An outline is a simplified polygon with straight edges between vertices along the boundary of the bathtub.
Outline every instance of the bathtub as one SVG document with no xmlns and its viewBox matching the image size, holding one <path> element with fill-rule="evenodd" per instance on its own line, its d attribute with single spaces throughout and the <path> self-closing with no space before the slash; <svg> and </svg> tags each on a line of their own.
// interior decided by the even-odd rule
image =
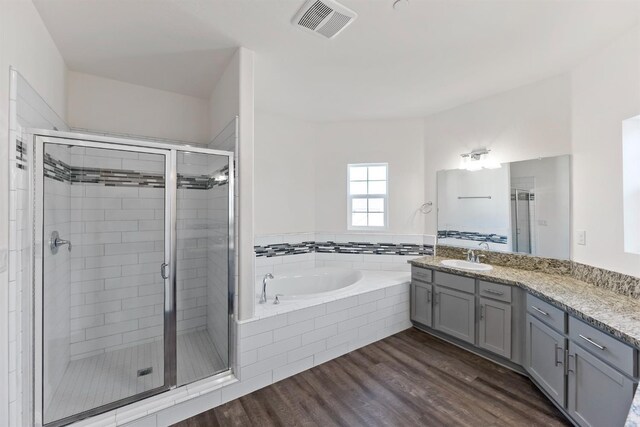
<svg viewBox="0 0 640 427">
<path fill-rule="evenodd" d="M 347 298 L 356 295 L 402 284 L 410 283 L 410 271 L 379 271 L 361 270 L 333 267 L 316 267 L 277 273 L 274 273 L 274 279 L 267 279 L 267 302 L 262 304 L 258 303 L 262 286 L 262 279 L 256 281 L 256 292 L 255 317 L 266 317 L 331 301 Z M 274 304 L 276 294 L 278 294 L 279 304 Z"/>
<path fill-rule="evenodd" d="M 273 300 L 277 294 L 280 300 L 290 300 L 320 297 L 329 293 L 335 293 L 341 291 L 346 291 L 355 285 L 364 277 L 361 271 L 342 268 L 323 267 L 293 271 L 276 275 L 273 279 L 267 281 L 267 294 L 268 300 Z"/>
</svg>

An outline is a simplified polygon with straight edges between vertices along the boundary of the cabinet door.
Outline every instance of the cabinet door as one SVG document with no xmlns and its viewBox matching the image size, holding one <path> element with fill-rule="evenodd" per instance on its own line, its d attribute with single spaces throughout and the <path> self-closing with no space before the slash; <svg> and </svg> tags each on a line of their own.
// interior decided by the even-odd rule
<svg viewBox="0 0 640 427">
<path fill-rule="evenodd" d="M 624 426 L 634 395 L 634 382 L 614 369 L 575 344 L 570 342 L 568 386 L 568 410 L 572 418 L 581 426 Z"/>
<path fill-rule="evenodd" d="M 511 305 L 507 303 L 492 300 L 485 298 L 480 298 L 479 347 L 480 347 L 507 358 L 511 358 Z"/>
<path fill-rule="evenodd" d="M 414 282 L 411 286 L 412 291 L 411 296 L 411 319 L 424 325 L 432 328 L 432 302 L 433 298 L 432 291 L 432 285 Z"/>
<path fill-rule="evenodd" d="M 434 325 L 435 329 L 439 330 L 452 336 L 475 345 L 475 295 L 446 288 L 440 286 L 436 286 L 436 293 L 434 299 L 434 312 L 435 316 Z"/>
<path fill-rule="evenodd" d="M 531 315 L 527 313 L 526 342 L 526 369 L 533 379 L 557 402 L 564 407 L 565 401 L 566 379 L 564 369 L 564 363 L 565 339 L 563 335 L 555 331 Z"/>
</svg>

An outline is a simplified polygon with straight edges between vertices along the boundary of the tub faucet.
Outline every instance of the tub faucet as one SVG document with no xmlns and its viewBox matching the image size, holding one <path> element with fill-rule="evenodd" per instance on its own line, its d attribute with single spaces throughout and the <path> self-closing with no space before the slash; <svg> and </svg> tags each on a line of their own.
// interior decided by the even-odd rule
<svg viewBox="0 0 640 427">
<path fill-rule="evenodd" d="M 273 279 L 274 277 L 271 273 L 267 273 L 264 277 L 263 279 L 263 283 L 261 296 L 259 302 L 261 304 L 263 304 L 267 302 L 266 286 L 267 286 L 267 279 Z"/>
</svg>

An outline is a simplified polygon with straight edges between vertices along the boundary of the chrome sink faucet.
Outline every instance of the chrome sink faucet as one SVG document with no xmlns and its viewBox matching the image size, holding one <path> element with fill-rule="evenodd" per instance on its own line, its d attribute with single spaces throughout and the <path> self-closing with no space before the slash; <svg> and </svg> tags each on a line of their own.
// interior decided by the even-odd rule
<svg viewBox="0 0 640 427">
<path fill-rule="evenodd" d="M 467 261 L 470 262 L 476 262 L 476 258 L 475 253 L 472 249 L 468 249 L 466 253 Z"/>
<path fill-rule="evenodd" d="M 467 261 L 470 262 L 475 263 L 479 263 L 481 262 L 481 258 L 486 256 L 479 254 L 475 254 L 475 253 L 472 249 L 468 249 L 466 253 Z"/>
<path fill-rule="evenodd" d="M 479 243 L 479 246 L 488 251 L 490 250 L 490 246 L 489 246 L 488 242 L 484 241 Z M 484 248 L 483 246 L 484 244 Z"/>
<path fill-rule="evenodd" d="M 261 304 L 263 304 L 267 302 L 266 286 L 267 286 L 267 279 L 273 279 L 274 277 L 271 273 L 267 273 L 264 277 L 263 279 L 263 283 L 261 296 L 259 302 Z"/>
</svg>

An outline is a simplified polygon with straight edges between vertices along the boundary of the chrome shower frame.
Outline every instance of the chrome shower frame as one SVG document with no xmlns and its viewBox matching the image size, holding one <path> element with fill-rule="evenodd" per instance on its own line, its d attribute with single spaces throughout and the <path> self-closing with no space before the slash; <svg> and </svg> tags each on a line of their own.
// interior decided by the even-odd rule
<svg viewBox="0 0 640 427">
<path fill-rule="evenodd" d="M 206 378 L 213 381 L 222 382 L 235 380 L 234 372 L 237 361 L 235 345 L 236 340 L 234 303 L 237 290 L 235 270 L 235 187 L 234 153 L 197 146 L 66 132 L 37 129 L 28 129 L 28 133 L 33 135 L 32 166 L 32 184 L 30 189 L 32 230 L 32 280 L 30 294 L 31 325 L 26 325 L 30 338 L 29 360 L 29 375 L 32 389 L 22 391 L 31 395 L 30 420 L 34 426 L 55 427 L 68 424 L 124 406 L 134 403 L 177 387 L 176 308 L 177 223 L 176 219 L 177 201 L 177 158 L 179 152 L 215 155 L 228 158 L 228 293 L 228 369 Z M 48 240 L 44 235 L 44 168 L 43 155 L 45 143 L 117 150 L 161 155 L 165 157 L 165 263 L 170 265 L 168 279 L 165 279 L 164 328 L 164 385 L 60 420 L 44 424 L 43 391 L 43 356 L 44 344 L 42 291 L 44 283 L 43 270 L 43 250 Z"/>
</svg>

